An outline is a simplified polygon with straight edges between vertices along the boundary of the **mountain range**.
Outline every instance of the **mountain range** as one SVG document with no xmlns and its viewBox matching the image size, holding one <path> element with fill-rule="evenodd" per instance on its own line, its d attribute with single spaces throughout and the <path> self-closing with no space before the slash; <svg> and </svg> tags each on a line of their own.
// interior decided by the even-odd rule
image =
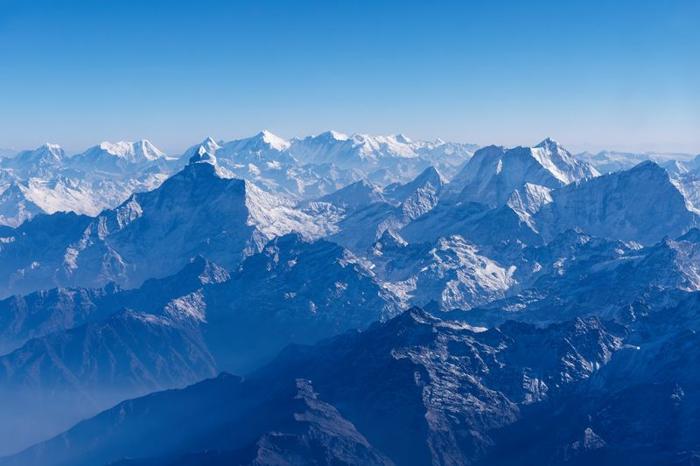
<svg viewBox="0 0 700 466">
<path fill-rule="evenodd" d="M 572 154 L 550 137 L 531 147 L 477 146 L 439 141 L 414 141 L 405 136 L 347 135 L 334 131 L 288 141 L 264 130 L 253 137 L 229 141 L 208 138 L 177 156 L 168 156 L 148 141 L 104 143 L 72 156 L 53 144 L 0 157 L 0 456 L 0 466 L 374 464 L 381 465 L 606 464 L 694 464 L 700 456 L 700 373 L 697 369 L 700 286 L 700 166 L 692 156 L 624 153 Z"/>
</svg>

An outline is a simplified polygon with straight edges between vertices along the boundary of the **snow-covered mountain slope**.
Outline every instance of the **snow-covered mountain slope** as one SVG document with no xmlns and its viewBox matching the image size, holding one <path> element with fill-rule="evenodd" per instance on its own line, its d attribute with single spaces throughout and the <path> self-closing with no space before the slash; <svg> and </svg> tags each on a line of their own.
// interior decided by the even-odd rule
<svg viewBox="0 0 700 466">
<path fill-rule="evenodd" d="M 614 173 L 571 185 L 551 192 L 552 201 L 540 209 L 534 218 L 542 233 L 551 238 L 555 234 L 564 230 L 578 228 L 591 235 L 626 240 L 632 240 L 647 244 L 655 242 L 666 236 L 679 236 L 697 223 L 697 217 L 687 209 L 685 200 L 664 170 L 653 162 L 644 162 L 627 171 Z"/>
<path fill-rule="evenodd" d="M 479 149 L 448 186 L 447 190 L 451 197 L 462 202 L 479 202 L 493 207 L 497 207 L 505 204 L 514 191 L 522 189 L 527 183 L 553 189 L 581 180 L 597 176 L 598 172 L 591 166 L 574 158 L 571 154 L 551 139 L 546 139 L 534 147 L 518 147 L 510 149 L 497 146 L 491 146 Z"/>
<path fill-rule="evenodd" d="M 323 212 L 325 217 L 332 220 L 336 226 L 336 230 L 330 238 L 355 252 L 363 253 L 387 230 L 398 231 L 413 220 L 433 209 L 438 203 L 443 186 L 442 178 L 434 168 L 430 167 L 406 184 L 394 183 L 382 189 L 366 181 L 357 182 L 317 201 L 308 204 L 305 210 Z"/>
<path fill-rule="evenodd" d="M 137 286 L 148 278 L 165 276 L 174 273 L 196 255 L 202 255 L 227 267 L 234 267 L 246 255 L 259 250 L 266 241 L 275 236 L 296 231 L 311 237 L 323 235 L 325 230 L 307 214 L 294 209 L 290 204 L 242 180 L 222 177 L 213 157 L 208 160 L 194 161 L 155 190 L 133 195 L 119 207 L 104 212 L 96 218 L 65 215 L 39 217 L 24 224 L 5 238 L 0 248 L 1 295 L 62 286 L 99 287 L 110 281 L 129 287 Z M 42 240 L 61 224 L 61 234 L 52 236 L 49 243 Z"/>
<path fill-rule="evenodd" d="M 11 157 L 5 157 L 0 160 L 0 168 L 8 170 L 17 178 L 26 180 L 31 177 L 39 177 L 50 176 L 62 167 L 66 160 L 66 156 L 65 152 L 59 145 L 47 143 L 35 149 L 22 151 Z"/>
<path fill-rule="evenodd" d="M 342 167 L 356 167 L 366 161 L 376 162 L 384 158 L 413 158 L 417 155 L 410 141 L 403 135 L 381 136 L 373 136 L 362 134 L 347 135 L 336 131 L 328 131 L 316 136 L 311 136 L 293 141 L 293 152 L 302 162 L 319 164 L 332 163 Z"/>
<path fill-rule="evenodd" d="M 310 199 L 334 192 L 338 189 L 361 178 L 361 174 L 339 168 L 331 164 L 315 165 L 299 163 L 289 152 L 290 143 L 268 131 L 263 131 L 252 137 L 230 141 L 215 141 L 211 138 L 207 138 L 200 144 L 191 147 L 183 154 L 180 160 L 188 160 L 201 149 L 208 153 L 216 156 L 220 165 L 236 176 L 253 182 L 267 190 L 296 199 Z"/>
<path fill-rule="evenodd" d="M 543 243 L 543 239 L 528 217 L 524 217 L 521 212 L 507 205 L 499 208 L 492 209 L 481 203 L 452 203 L 448 201 L 439 203 L 434 209 L 407 224 L 399 233 L 409 242 L 427 242 L 432 243 L 443 236 L 458 235 L 475 245 L 487 256 L 505 263 L 510 262 L 513 255 L 518 256 L 522 248 L 528 245 L 538 245 Z"/>
<path fill-rule="evenodd" d="M 169 157 L 157 148 L 147 139 L 135 142 L 129 142 L 121 141 L 116 143 L 104 142 L 68 159 L 67 167 L 79 170 L 89 176 L 95 174 L 131 175 L 136 176 L 144 171 L 156 169 L 160 171 L 165 170 L 168 162 L 173 162 L 174 158 Z"/>
<path fill-rule="evenodd" d="M 441 309 L 447 311 L 454 309 L 468 310 L 472 307 L 504 297 L 510 288 L 516 285 L 513 275 L 515 267 L 504 268 L 487 257 L 480 255 L 477 248 L 457 235 L 440 239 L 434 244 L 408 244 L 391 231 L 386 231 L 380 239 L 374 244 L 368 257 L 377 267 L 377 276 L 408 305 L 425 306 L 433 302 Z"/>
<path fill-rule="evenodd" d="M 413 310 L 360 334 L 346 334 L 312 347 L 291 347 L 267 367 L 250 375 L 243 380 L 226 375 L 177 391 L 167 391 L 121 404 L 47 442 L 0 463 L 4 465 L 47 466 L 70 463 L 75 466 L 109 463 L 127 456 L 132 458 L 177 457 L 193 452 L 216 451 L 229 452 L 215 465 L 221 465 L 248 450 L 248 456 L 238 456 L 242 464 L 249 464 L 261 451 L 268 452 L 260 438 L 270 439 L 270 432 L 277 432 L 288 441 L 272 443 L 281 458 L 291 458 L 301 445 L 306 445 L 300 454 L 334 458 L 340 454 L 347 464 L 469 464 L 491 451 L 498 429 L 512 424 L 524 415 L 526 407 L 553 398 L 569 384 L 587 380 L 621 348 L 621 338 L 597 320 L 579 320 L 542 329 L 514 322 L 482 333 L 467 326 L 433 318 L 421 310 Z M 313 442 L 304 442 L 309 428 L 292 428 L 300 423 L 315 425 Z M 297 413 L 296 422 L 290 423 L 290 412 Z M 165 426 L 180 425 L 175 433 Z M 149 437 L 149 443 L 136 440 Z"/>
<path fill-rule="evenodd" d="M 698 230 L 693 229 L 687 234 L 674 240 L 666 239 L 654 245 L 643 248 L 636 244 L 602 239 L 571 231 L 566 232 L 544 246 L 524 249 L 521 261 L 516 263 L 515 279 L 519 281 L 521 288 L 518 293 L 504 299 L 494 301 L 465 314 L 468 321 L 476 325 L 494 325 L 509 319 L 515 319 L 542 324 L 583 316 L 594 315 L 627 323 L 639 319 L 632 310 L 635 305 L 643 305 L 652 308 L 665 308 L 677 298 L 673 296 L 700 291 L 700 282 L 698 272 L 700 266 Z"/>
<path fill-rule="evenodd" d="M 380 202 L 386 202 L 381 189 L 377 186 L 365 180 L 361 180 L 344 187 L 328 195 L 319 198 L 317 202 L 329 203 L 337 208 L 341 209 L 347 214 L 368 206 L 373 203 Z"/>
<path fill-rule="evenodd" d="M 433 166 L 427 168 L 413 180 L 404 184 L 397 183 L 387 186 L 383 191 L 386 198 L 400 204 L 403 212 L 405 216 L 411 219 L 415 219 L 431 210 L 437 205 L 444 186 L 445 182 L 440 174 Z"/>
<path fill-rule="evenodd" d="M 374 182 L 384 185 L 394 182 L 406 182 L 414 178 L 427 167 L 432 165 L 450 177 L 463 162 L 469 158 L 476 147 L 468 144 L 447 143 L 439 140 L 434 142 L 422 141 L 413 141 L 403 135 L 381 136 L 373 136 L 362 134 L 347 135 L 334 131 L 329 131 L 316 136 L 291 140 L 290 153 L 304 164 L 332 164 L 343 169 L 359 170 L 365 177 Z"/>
<path fill-rule="evenodd" d="M 696 213 L 700 214 L 700 166 L 689 168 L 687 164 L 683 164 L 678 170 L 670 170 L 668 166 L 664 167 L 668 173 L 673 183 L 681 193 L 685 199 L 687 208 Z M 692 165 L 696 165 L 695 161 Z"/>
<path fill-rule="evenodd" d="M 251 137 L 224 143 L 216 150 L 216 154 L 223 165 L 227 163 L 234 167 L 244 167 L 248 164 L 269 164 L 273 165 L 295 163 L 296 161 L 290 155 L 288 151 L 290 143 L 282 138 L 266 130 L 264 130 L 259 133 Z"/>
<path fill-rule="evenodd" d="M 21 152 L 14 157 L 0 161 L 0 190 L 3 184 L 1 180 L 22 185 L 25 196 L 43 212 L 52 213 L 60 211 L 91 215 L 97 215 L 103 210 L 117 206 L 133 193 L 154 189 L 176 170 L 178 161 L 166 156 L 146 140 L 133 143 L 126 142 L 112 143 L 106 142 L 89 149 L 83 153 L 70 157 L 57 145 L 48 144 L 32 151 Z M 0 224 L 15 226 L 37 215 L 41 211 L 24 209 L 24 214 L 0 219 Z M 18 198 L 13 205 L 5 202 L 5 209 L 9 211 L 22 211 L 24 204 Z"/>
<path fill-rule="evenodd" d="M 523 187 L 514 191 L 510 196 L 506 204 L 510 208 L 517 213 L 520 218 L 528 223 L 531 227 L 536 228 L 532 215 L 536 214 L 544 206 L 552 202 L 551 189 L 544 186 L 528 183 L 526 183 Z"/>
<path fill-rule="evenodd" d="M 28 194 L 28 188 L 16 182 L 12 182 L 5 190 L 0 193 L 0 225 L 4 225 L 14 227 L 21 225 L 25 221 L 39 214 L 46 213 L 43 209 L 31 200 Z"/>
<path fill-rule="evenodd" d="M 286 140 L 268 131 L 263 131 L 252 137 L 226 142 L 208 138 L 199 145 L 190 148 L 183 154 L 182 159 L 193 156 L 201 146 L 219 158 L 220 164 L 240 177 L 252 181 L 268 190 L 305 200 L 321 197 L 356 181 L 365 180 L 383 186 L 393 183 L 410 181 L 430 166 L 434 166 L 449 175 L 453 174 L 476 148 L 472 145 L 442 142 L 411 141 L 404 136 L 379 136 L 357 135 L 348 136 L 335 131 L 329 131 L 316 136 Z"/>
<path fill-rule="evenodd" d="M 663 166 L 678 163 L 682 166 L 688 165 L 695 166 L 695 155 L 680 153 L 664 153 L 644 152 L 640 153 L 605 150 L 594 154 L 589 152 L 585 152 L 575 155 L 576 158 L 584 161 L 595 167 L 601 173 L 611 173 L 629 169 L 640 163 L 647 161 L 652 161 Z"/>
</svg>

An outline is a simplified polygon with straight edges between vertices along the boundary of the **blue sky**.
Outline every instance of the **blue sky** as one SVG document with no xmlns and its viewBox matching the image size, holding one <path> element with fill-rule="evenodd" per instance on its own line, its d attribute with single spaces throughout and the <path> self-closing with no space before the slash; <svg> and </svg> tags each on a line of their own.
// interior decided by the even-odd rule
<svg viewBox="0 0 700 466">
<path fill-rule="evenodd" d="M 532 144 L 548 135 L 576 150 L 606 148 L 700 152 L 700 0 L 636 1 L 365 1 L 259 1 L 0 0 L 0 147 L 28 148 L 50 140 L 76 151 L 102 140 L 147 138 L 173 153 L 208 136 L 227 139 L 249 135 L 265 127 L 284 137 L 317 133 L 332 128 L 347 132 L 389 133 L 402 132 L 416 138 L 440 138 L 484 144 Z"/>
</svg>

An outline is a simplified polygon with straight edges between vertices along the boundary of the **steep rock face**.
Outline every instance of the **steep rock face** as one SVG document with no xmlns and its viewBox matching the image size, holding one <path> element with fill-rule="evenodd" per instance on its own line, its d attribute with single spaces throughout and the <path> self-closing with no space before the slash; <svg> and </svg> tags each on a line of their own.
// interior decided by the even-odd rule
<svg viewBox="0 0 700 466">
<path fill-rule="evenodd" d="M 27 192 L 27 188 L 15 182 L 0 193 L 0 225 L 4 225 L 12 227 L 16 227 L 37 215 L 44 213 L 43 209 L 31 200 Z"/>
<path fill-rule="evenodd" d="M 409 223 L 399 231 L 402 237 L 411 242 L 434 242 L 441 237 L 451 235 L 459 235 L 478 247 L 486 256 L 504 263 L 512 263 L 513 258 L 519 256 L 525 246 L 541 245 L 543 240 L 530 218 L 524 218 L 520 213 L 509 206 L 491 209 L 480 203 L 452 203 L 448 201 L 439 203 L 436 207 L 426 214 Z"/>
<path fill-rule="evenodd" d="M 510 196 L 506 204 L 509 207 L 524 221 L 534 229 L 538 229 L 532 217 L 532 216 L 538 212 L 546 205 L 552 202 L 551 189 L 543 186 L 527 183 L 523 187 L 514 191 Z"/>
<path fill-rule="evenodd" d="M 644 162 L 630 170 L 603 176 L 584 182 L 571 185 L 552 192 L 552 202 L 541 209 L 535 218 L 545 236 L 551 237 L 555 234 L 568 229 L 578 228 L 592 235 L 623 240 L 632 240 L 647 244 L 655 242 L 666 236 L 674 237 L 684 233 L 697 222 L 695 215 L 688 211 L 684 198 L 670 180 L 667 173 L 660 167 L 652 162 Z"/>
<path fill-rule="evenodd" d="M 59 145 L 47 143 L 35 149 L 22 151 L 12 157 L 0 159 L 0 167 L 11 170 L 13 174 L 24 179 L 37 176 L 43 176 L 50 175 L 52 171 L 59 169 L 66 158 L 65 152 Z"/>
<path fill-rule="evenodd" d="M 509 319 L 546 324 L 576 317 L 593 315 L 629 324 L 653 309 L 665 309 L 680 296 L 700 290 L 698 279 L 698 230 L 692 229 L 685 235 L 675 240 L 668 239 L 648 247 L 597 238 L 571 231 L 563 233 L 545 246 L 525 249 L 514 276 L 522 288 L 505 299 L 493 301 L 471 311 L 464 318 L 474 325 L 495 325 Z M 639 305 L 645 309 L 635 310 Z"/>
<path fill-rule="evenodd" d="M 430 211 L 437 205 L 444 186 L 444 180 L 437 170 L 431 166 L 425 170 L 413 180 L 405 184 L 393 184 L 386 187 L 384 191 L 384 195 L 395 202 L 400 203 L 403 214 L 408 218 L 412 220 Z"/>
<path fill-rule="evenodd" d="M 488 258 L 480 254 L 478 248 L 456 235 L 439 239 L 435 244 L 426 243 L 409 245 L 394 233 L 387 231 L 373 246 L 368 257 L 377 266 L 377 273 L 387 286 L 408 305 L 425 306 L 432 302 L 437 303 L 440 309 L 447 311 L 454 309 L 467 310 L 471 308 L 503 297 L 516 283 L 513 277 L 515 267 L 505 268 Z"/>
<path fill-rule="evenodd" d="M 226 178 L 221 175 L 214 160 L 195 161 L 155 190 L 134 195 L 116 209 L 107 211 L 94 219 L 88 217 L 52 216 L 24 225 L 13 233 L 0 247 L 4 281 L 1 295 L 59 286 L 98 287 L 111 280 L 127 287 L 137 286 L 147 278 L 167 276 L 180 269 L 194 256 L 201 255 L 228 267 L 234 267 L 245 256 L 260 249 L 267 239 L 296 230 L 313 237 L 321 234 L 323 227 L 315 224 L 309 215 L 295 210 L 287 203 L 242 180 Z M 41 242 L 42 237 L 62 224 L 62 232 L 49 241 Z"/>
<path fill-rule="evenodd" d="M 329 238 L 357 253 L 363 253 L 387 230 L 397 231 L 415 219 L 431 211 L 438 203 L 443 184 L 442 179 L 436 170 L 430 167 L 413 180 L 405 184 L 394 183 L 382 190 L 367 182 L 359 182 L 342 189 L 314 204 L 317 207 L 330 202 L 340 217 L 336 222 L 338 232 Z"/>
<path fill-rule="evenodd" d="M 464 202 L 477 202 L 496 207 L 504 205 L 514 191 L 523 188 L 526 183 L 543 186 L 550 189 L 557 188 L 576 181 L 597 176 L 598 172 L 586 163 L 578 161 L 554 141 L 547 139 L 534 147 L 518 147 L 511 149 L 495 146 L 491 146 L 478 150 L 463 169 L 448 186 L 448 192 L 454 198 Z"/>
<path fill-rule="evenodd" d="M 77 445 L 90 440 L 90 431 L 96 427 L 93 421 L 80 424 L 70 431 L 51 441 L 46 450 L 51 452 L 53 464 L 87 465 L 92 464 L 118 464 L 124 466 L 150 465 L 241 464 L 348 464 L 391 465 L 391 461 L 374 449 L 360 433 L 333 407 L 319 398 L 310 381 L 302 379 L 284 381 L 272 389 L 273 398 L 266 401 L 235 377 L 227 374 L 181 390 L 165 392 L 149 397 L 128 401 L 98 416 L 97 422 L 104 430 L 86 456 L 76 450 L 63 448 L 66 442 Z M 136 449 L 132 448 L 133 442 L 140 437 L 160 438 L 162 422 L 165 418 L 173 425 L 188 426 L 163 441 L 143 443 Z M 28 451 L 23 461 L 43 461 L 46 454 Z M 246 410 L 257 408 L 265 411 L 265 417 L 250 417 Z M 123 457 L 147 458 L 112 462 Z M 155 422 L 144 424 L 143 418 L 152 418 Z M 189 418 L 196 413 L 208 413 L 208 415 Z M 248 428 L 241 426 L 249 420 Z"/>
<path fill-rule="evenodd" d="M 477 332 L 470 327 L 437 319 L 415 309 L 362 333 L 347 334 L 312 347 L 292 347 L 270 365 L 246 378 L 245 383 L 226 375 L 179 391 L 164 392 L 124 403 L 76 426 L 66 433 L 0 464 L 44 465 L 105 463 L 124 457 L 176 457 L 190 451 L 240 451 L 247 446 L 252 455 L 278 455 L 295 459 L 301 445 L 314 456 L 320 452 L 341 459 L 348 464 L 388 464 L 389 460 L 399 464 L 468 464 L 484 455 L 492 446 L 494 432 L 520 419 L 522 407 L 551 398 L 566 385 L 589 378 L 620 346 L 620 339 L 595 320 L 571 322 L 543 329 L 512 323 L 497 330 Z M 296 432 L 290 436 L 289 397 L 293 396 Z M 183 427 L 164 435 L 166 425 L 177 425 Z M 288 437 L 286 442 L 269 434 L 272 430 Z M 539 351 L 532 351 L 534 342 L 546 342 Z M 134 443 L 132 439 L 145 437 L 154 441 Z"/>
<path fill-rule="evenodd" d="M 326 400 L 338 406 L 346 407 L 343 412 L 374 445 L 399 464 L 465 464 L 480 456 L 492 443 L 489 432 L 512 422 L 520 416 L 521 406 L 545 398 L 564 384 L 588 377 L 599 364 L 604 364 L 620 345 L 620 340 L 595 321 L 577 321 L 543 330 L 514 324 L 480 333 L 467 326 L 455 325 L 432 318 L 421 312 L 410 311 L 361 335 L 339 338 L 323 351 L 314 350 L 318 355 L 312 364 L 302 358 L 297 366 L 293 360 L 282 358 L 275 368 L 279 370 L 303 371 Z M 544 340 L 548 341 L 539 354 L 530 350 Z M 406 443 L 406 432 L 422 440 Z M 371 394 L 362 388 L 367 386 L 374 388 Z M 362 367 L 358 374 L 350 367 Z"/>
</svg>

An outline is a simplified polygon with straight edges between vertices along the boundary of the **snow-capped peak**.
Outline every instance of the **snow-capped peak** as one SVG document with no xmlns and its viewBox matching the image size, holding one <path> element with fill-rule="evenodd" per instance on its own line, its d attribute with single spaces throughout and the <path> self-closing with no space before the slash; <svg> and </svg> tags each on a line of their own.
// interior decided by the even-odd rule
<svg viewBox="0 0 700 466">
<path fill-rule="evenodd" d="M 47 142 L 42 145 L 36 149 L 32 150 L 23 151 L 19 153 L 17 159 L 25 158 L 31 160 L 42 158 L 48 156 L 57 160 L 62 159 L 65 155 L 65 153 L 61 146 L 57 144 Z"/>
<path fill-rule="evenodd" d="M 329 130 L 321 133 L 314 138 L 329 140 L 327 141 L 345 141 L 349 139 L 349 137 L 347 134 L 337 131 L 333 130 Z"/>
<path fill-rule="evenodd" d="M 216 140 L 214 140 L 211 136 L 207 136 L 204 141 L 202 141 L 201 145 L 205 146 L 218 148 L 220 146 L 219 145 Z"/>
<path fill-rule="evenodd" d="M 333 130 L 331 130 L 327 132 L 333 140 L 334 139 L 338 141 L 344 141 L 348 139 L 349 137 L 347 134 Z"/>
<path fill-rule="evenodd" d="M 44 144 L 39 148 L 47 150 L 53 153 L 63 153 L 63 150 L 60 145 L 52 143 L 47 142 Z"/>
<path fill-rule="evenodd" d="M 181 160 L 185 160 L 190 161 L 194 157 L 198 157 L 201 149 L 213 155 L 222 147 L 221 142 L 217 142 L 216 140 L 209 136 L 200 143 L 196 145 L 190 147 L 179 157 Z"/>
<path fill-rule="evenodd" d="M 599 174 L 593 167 L 576 159 L 565 149 L 549 136 L 531 149 L 532 156 L 548 171 L 557 179 L 563 183 L 568 184 L 576 180 L 598 176 Z"/>
<path fill-rule="evenodd" d="M 27 176 L 37 176 L 41 170 L 54 169 L 64 162 L 65 156 L 64 150 L 57 144 L 46 143 L 41 146 L 32 150 L 25 150 L 17 153 L 14 157 L 3 159 L 3 166 L 10 167 Z"/>
<path fill-rule="evenodd" d="M 150 141 L 144 139 L 136 142 L 121 141 L 114 143 L 107 141 L 103 142 L 98 146 L 99 150 L 113 156 L 121 158 L 132 162 L 151 161 L 165 157 L 165 154 L 153 145 Z"/>
<path fill-rule="evenodd" d="M 535 147 L 542 148 L 557 148 L 561 147 L 559 143 L 557 141 L 550 137 L 546 137 L 546 138 L 536 145 Z"/>
<path fill-rule="evenodd" d="M 285 150 L 289 148 L 290 144 L 289 142 L 267 130 L 263 130 L 254 137 L 254 138 L 262 141 L 268 145 L 272 148 L 276 150 L 281 151 Z"/>
<path fill-rule="evenodd" d="M 207 137 L 204 141 L 203 140 L 198 149 L 197 147 L 197 152 L 202 148 L 206 151 L 212 154 L 215 154 L 217 150 L 221 149 L 221 145 L 211 137 Z"/>
<path fill-rule="evenodd" d="M 194 155 L 189 158 L 189 164 L 208 163 L 213 165 L 217 165 L 217 161 L 216 157 L 213 152 L 209 151 L 204 144 L 199 147 Z"/>
<path fill-rule="evenodd" d="M 533 147 L 517 147 L 509 149 L 499 146 L 489 146 L 478 150 L 448 187 L 448 193 L 454 194 L 460 193 L 461 200 L 479 202 L 494 206 L 503 205 L 515 190 L 522 189 L 526 183 L 543 186 L 552 189 L 577 181 L 595 177 L 600 174 L 588 163 L 576 159 L 550 137 Z"/>
<path fill-rule="evenodd" d="M 403 144 L 412 144 L 413 142 L 412 140 L 405 135 L 401 133 L 398 134 L 393 136 L 396 141 Z"/>
</svg>

